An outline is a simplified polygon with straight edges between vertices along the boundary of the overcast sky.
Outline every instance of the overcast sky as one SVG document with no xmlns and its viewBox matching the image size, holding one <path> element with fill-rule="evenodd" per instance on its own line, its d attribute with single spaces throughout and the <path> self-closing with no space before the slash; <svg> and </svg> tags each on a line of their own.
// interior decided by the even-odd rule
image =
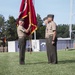
<svg viewBox="0 0 75 75">
<path fill-rule="evenodd" d="M 40 14 L 40 15 L 42 19 L 46 16 L 48 15 L 46 14 L 54 14 L 55 16 L 55 22 L 58 24 L 68 24 L 69 23 L 70 11 L 70 0 L 35 0 L 35 4 L 34 2 L 35 5 L 36 13 Z M 9 16 L 14 16 L 16 19 L 18 17 L 19 9 L 21 1 L 22 0 L 0 0 L 0 14 L 2 14 L 5 18 L 7 20 Z M 74 2 L 73 9 L 74 9 L 73 12 L 75 12 L 75 0 L 74 0 L 73 4 Z M 75 17 L 74 19 L 75 15 L 73 18 L 73 23 L 75 23 Z"/>
</svg>

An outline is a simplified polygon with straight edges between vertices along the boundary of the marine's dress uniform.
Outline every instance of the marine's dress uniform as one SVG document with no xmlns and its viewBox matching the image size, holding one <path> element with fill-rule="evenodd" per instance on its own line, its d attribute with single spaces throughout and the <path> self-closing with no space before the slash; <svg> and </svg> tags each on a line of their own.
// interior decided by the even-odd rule
<svg viewBox="0 0 75 75">
<path fill-rule="evenodd" d="M 57 63 L 57 39 L 56 37 L 54 41 L 56 42 L 52 45 L 53 33 L 53 31 L 56 31 L 56 23 L 53 21 L 49 23 L 48 24 L 46 27 L 46 31 L 45 35 L 46 41 L 47 53 L 48 59 L 48 63 L 52 63 L 55 64 Z"/>
<path fill-rule="evenodd" d="M 19 39 L 18 42 L 19 40 L 19 53 L 20 63 L 23 62 L 24 62 L 25 56 L 26 44 L 26 37 L 25 28 L 24 27 L 19 25 L 17 29 L 17 31 Z"/>
</svg>

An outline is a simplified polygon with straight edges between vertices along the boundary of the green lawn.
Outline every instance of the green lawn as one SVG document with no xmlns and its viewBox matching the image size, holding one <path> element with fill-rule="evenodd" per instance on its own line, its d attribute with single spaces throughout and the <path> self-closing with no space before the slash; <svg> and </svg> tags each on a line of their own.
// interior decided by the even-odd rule
<svg viewBox="0 0 75 75">
<path fill-rule="evenodd" d="M 29 54 L 31 53 L 26 53 L 26 64 L 24 65 L 19 65 L 19 62 L 18 53 L 0 53 L 0 75 L 75 75 L 75 51 L 58 51 L 58 59 L 59 63 L 55 65 L 53 64 L 49 64 L 47 63 L 47 59 L 46 52 L 41 52 L 35 53 Z"/>
</svg>

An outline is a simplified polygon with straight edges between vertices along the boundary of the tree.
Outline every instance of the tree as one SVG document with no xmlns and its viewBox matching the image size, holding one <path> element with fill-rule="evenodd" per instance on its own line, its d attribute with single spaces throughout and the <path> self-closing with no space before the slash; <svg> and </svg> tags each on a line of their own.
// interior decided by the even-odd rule
<svg viewBox="0 0 75 75">
<path fill-rule="evenodd" d="M 43 22 L 39 14 L 37 14 L 37 24 L 38 26 L 42 26 Z"/>
<path fill-rule="evenodd" d="M 37 14 L 37 22 L 38 28 L 36 34 L 37 39 L 44 39 L 45 35 L 45 26 L 43 26 L 43 21 L 40 16 L 41 15 Z"/>
<path fill-rule="evenodd" d="M 5 19 L 4 16 L 0 14 L 0 39 L 1 41 L 2 37 L 4 37 L 3 33 L 4 29 L 5 25 L 4 27 L 5 23 Z"/>
<path fill-rule="evenodd" d="M 37 34 L 37 36 L 36 34 L 37 39 L 44 39 L 45 37 L 45 30 L 46 26 L 40 26 L 42 27 L 38 27 Z"/>
<path fill-rule="evenodd" d="M 4 16 L 0 14 L 0 29 L 3 25 L 4 27 L 4 23 L 5 21 Z"/>
<path fill-rule="evenodd" d="M 61 25 L 61 24 L 57 26 L 57 37 L 60 37 L 65 38 L 69 37 L 69 25 L 64 25 L 66 24 Z"/>
<path fill-rule="evenodd" d="M 3 15 L 0 15 L 0 25 L 1 31 L 2 31 L 0 35 L 1 37 L 0 38 L 4 36 L 6 36 L 7 40 L 11 41 L 12 40 L 17 40 L 18 39 L 17 32 L 16 20 L 13 16 L 9 16 L 9 18 L 6 22 Z M 43 22 L 39 14 L 37 14 L 37 19 L 38 25 L 37 23 L 38 27 L 38 30 L 37 28 L 36 35 L 37 39 L 44 39 L 45 37 L 45 30 L 46 26 L 43 26 Z M 69 25 L 65 24 L 61 24 L 57 25 L 57 36 L 60 37 L 65 38 L 69 37 Z M 75 25 L 72 25 L 72 30 L 75 30 Z"/>
<path fill-rule="evenodd" d="M 13 16 L 9 16 L 9 20 L 6 21 L 6 27 L 7 25 L 6 30 L 7 31 L 3 33 L 6 35 L 7 40 L 11 41 L 12 40 L 16 40 L 18 38 L 17 35 L 17 31 L 16 20 Z"/>
<path fill-rule="evenodd" d="M 75 24 L 72 25 L 72 30 L 75 30 Z"/>
</svg>

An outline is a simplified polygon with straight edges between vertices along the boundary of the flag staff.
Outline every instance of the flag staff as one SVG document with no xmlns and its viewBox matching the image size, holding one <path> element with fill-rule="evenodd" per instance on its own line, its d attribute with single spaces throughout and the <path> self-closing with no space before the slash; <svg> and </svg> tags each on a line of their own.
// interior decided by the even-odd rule
<svg viewBox="0 0 75 75">
<path fill-rule="evenodd" d="M 36 40 L 36 31 L 35 29 L 34 36 L 35 42 Z M 35 0 L 33 0 L 34 8 L 35 6 Z"/>
<path fill-rule="evenodd" d="M 35 45 L 35 49 L 36 47 L 36 31 L 35 29 L 34 35 Z M 35 0 L 33 0 L 34 8 L 35 6 Z"/>
<path fill-rule="evenodd" d="M 72 23 L 73 11 L 73 0 L 70 0 L 70 26 L 69 26 L 70 38 L 71 39 L 72 27 Z"/>
<path fill-rule="evenodd" d="M 35 44 L 35 49 L 36 47 L 36 29 L 34 32 L 34 36 Z M 35 7 L 35 0 L 32 0 L 34 5 L 34 9 Z M 32 39 L 30 39 L 31 47 L 32 49 Z M 30 55 L 32 53 L 30 49 Z"/>
</svg>

